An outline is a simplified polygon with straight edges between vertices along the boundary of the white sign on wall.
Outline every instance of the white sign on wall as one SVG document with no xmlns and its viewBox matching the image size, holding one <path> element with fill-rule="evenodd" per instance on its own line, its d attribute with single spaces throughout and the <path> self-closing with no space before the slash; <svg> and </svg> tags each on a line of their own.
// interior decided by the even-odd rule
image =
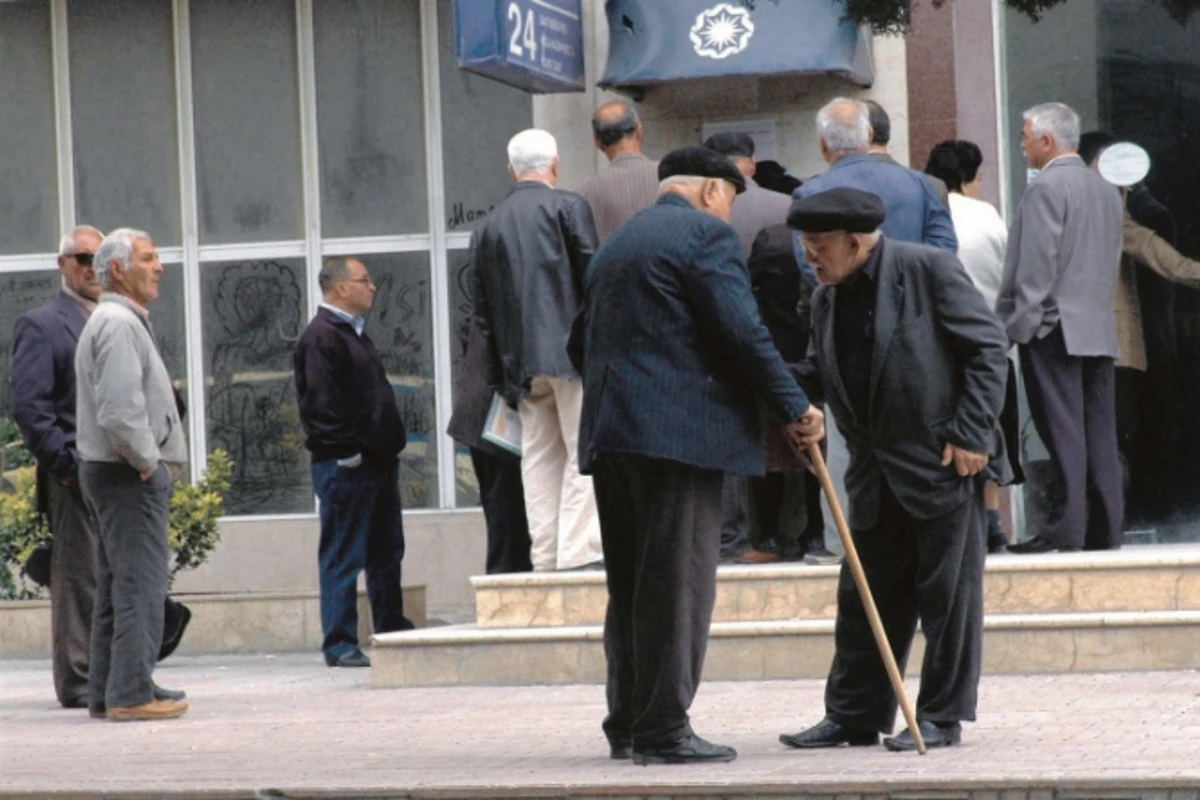
<svg viewBox="0 0 1200 800">
<path fill-rule="evenodd" d="M 776 133 L 777 121 L 772 118 L 757 120 L 718 122 L 707 122 L 702 124 L 701 141 L 705 141 L 711 136 L 718 133 L 745 133 L 751 136 L 755 142 L 755 159 L 759 161 L 768 160 L 776 160 Z"/>
</svg>

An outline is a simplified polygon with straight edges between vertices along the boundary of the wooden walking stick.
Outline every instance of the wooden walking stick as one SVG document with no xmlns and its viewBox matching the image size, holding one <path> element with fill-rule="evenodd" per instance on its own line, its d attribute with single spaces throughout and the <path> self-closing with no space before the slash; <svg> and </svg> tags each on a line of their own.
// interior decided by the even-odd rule
<svg viewBox="0 0 1200 800">
<path fill-rule="evenodd" d="M 849 566 L 895 694 L 919 754 L 926 754 L 926 748 L 911 704 L 905 693 L 903 682 L 880 618 L 874 600 L 831 479 L 818 443 L 811 443 L 808 449 L 810 458 L 831 510 L 845 553 L 846 562 Z"/>
</svg>

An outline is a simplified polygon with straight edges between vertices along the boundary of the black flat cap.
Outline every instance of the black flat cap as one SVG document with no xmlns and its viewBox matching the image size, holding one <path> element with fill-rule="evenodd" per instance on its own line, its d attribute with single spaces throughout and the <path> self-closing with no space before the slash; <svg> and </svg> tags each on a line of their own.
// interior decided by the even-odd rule
<svg viewBox="0 0 1200 800">
<path fill-rule="evenodd" d="M 716 151 L 728 157 L 753 157 L 755 152 L 755 143 L 752 137 L 746 133 L 732 132 L 722 132 L 711 136 L 703 142 L 703 146 Z"/>
<path fill-rule="evenodd" d="M 847 233 L 873 233 L 885 219 L 885 210 L 882 200 L 875 194 L 847 187 L 840 187 L 827 190 L 792 201 L 787 218 L 787 226 L 806 233 L 822 233 L 834 231 L 843 231 Z"/>
<path fill-rule="evenodd" d="M 734 184 L 738 194 L 744 193 L 746 186 L 744 176 L 730 160 L 723 155 L 705 147 L 691 146 L 674 150 L 665 155 L 659 163 L 658 176 L 660 181 L 673 176 L 689 176 L 724 179 Z"/>
</svg>

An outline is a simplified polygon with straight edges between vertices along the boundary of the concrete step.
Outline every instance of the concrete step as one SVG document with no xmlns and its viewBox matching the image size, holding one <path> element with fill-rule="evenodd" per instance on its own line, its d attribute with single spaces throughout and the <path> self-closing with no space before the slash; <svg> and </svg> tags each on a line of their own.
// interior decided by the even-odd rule
<svg viewBox="0 0 1200 800">
<path fill-rule="evenodd" d="M 193 617 L 177 652 L 182 655 L 237 654 L 309 651 L 319 653 L 322 641 L 319 595 L 312 592 L 294 593 L 253 593 L 173 596 L 193 610 Z M 48 658 L 51 651 L 50 639 L 51 621 L 49 600 L 0 602 L 0 659 Z M 420 627 L 426 623 L 425 586 L 411 586 L 403 589 L 406 614 Z M 365 643 L 371 634 L 370 614 L 365 593 L 359 592 L 359 639 Z"/>
<path fill-rule="evenodd" d="M 481 628 L 471 624 L 373 636 L 370 682 L 376 687 L 601 683 L 606 679 L 602 626 L 571 626 L 513 629 Z M 1200 611 L 995 615 L 985 619 L 984 674 L 1015 674 L 1200 668 Z M 769 680 L 818 679 L 826 677 L 834 651 L 834 624 L 832 619 L 713 623 L 703 676 L 711 680 Z M 918 636 L 910 660 L 910 674 L 917 674 L 924 651 L 923 637 Z"/>
<path fill-rule="evenodd" d="M 1100 612 L 1200 610 L 1200 547 L 1192 544 L 1128 547 L 1120 551 L 989 556 L 985 580 L 985 610 L 987 614 L 1094 613 Z M 531 573 L 473 577 L 478 625 L 486 629 L 602 625 L 607 601 L 604 572 L 598 571 Z M 718 623 L 802 619 L 830 619 L 836 615 L 836 589 L 839 567 L 790 564 L 720 567 L 713 620 Z"/>
</svg>

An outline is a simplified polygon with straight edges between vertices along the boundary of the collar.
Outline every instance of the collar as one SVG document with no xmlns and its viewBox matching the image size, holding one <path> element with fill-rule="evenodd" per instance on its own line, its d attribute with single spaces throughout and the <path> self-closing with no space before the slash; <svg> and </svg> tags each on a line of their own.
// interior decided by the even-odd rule
<svg viewBox="0 0 1200 800">
<path fill-rule="evenodd" d="M 693 210 L 697 210 L 691 203 L 681 196 L 673 192 L 668 191 L 660 195 L 655 205 L 672 205 Z"/>
<path fill-rule="evenodd" d="M 635 153 L 629 152 L 618 155 L 610 161 L 610 166 L 615 167 L 630 164 L 637 161 L 649 161 L 648 157 L 641 153 Z"/>
<path fill-rule="evenodd" d="M 509 193 L 515 192 L 521 190 L 534 188 L 547 189 L 555 189 L 549 184 L 541 181 L 531 180 L 523 180 L 513 184 Z"/>
<path fill-rule="evenodd" d="M 858 163 L 871 162 L 876 161 L 872 153 L 854 153 L 841 157 L 828 168 L 831 170 Z"/>
<path fill-rule="evenodd" d="M 325 302 L 321 302 L 318 307 L 328 311 L 334 315 L 339 319 L 349 324 L 353 329 L 357 336 L 361 337 L 365 328 L 365 318 L 352 315 L 344 310 Z"/>
<path fill-rule="evenodd" d="M 143 306 L 125 295 L 109 291 L 105 291 L 101 293 L 98 303 L 112 302 L 123 305 L 136 313 L 145 321 L 149 321 L 149 311 Z"/>
<path fill-rule="evenodd" d="M 1073 158 L 1078 160 L 1082 165 L 1082 160 L 1077 153 L 1071 152 L 1073 153 L 1064 153 L 1057 156 L 1052 159 L 1043 166 L 1042 170 L 1044 170 L 1059 162 L 1063 162 L 1064 160 Z"/>
<path fill-rule="evenodd" d="M 63 293 L 80 307 L 86 317 L 94 311 L 98 304 L 97 301 L 84 297 L 71 289 L 64 283 L 61 288 Z"/>
</svg>

